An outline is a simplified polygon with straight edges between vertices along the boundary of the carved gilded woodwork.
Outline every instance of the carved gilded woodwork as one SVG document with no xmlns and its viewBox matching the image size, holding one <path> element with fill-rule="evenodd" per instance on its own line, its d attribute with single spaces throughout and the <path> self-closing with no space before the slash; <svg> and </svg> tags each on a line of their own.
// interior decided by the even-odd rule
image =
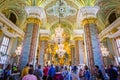
<svg viewBox="0 0 120 80">
<path fill-rule="evenodd" d="M 90 18 L 88 19 L 84 19 L 81 24 L 83 25 L 81 26 L 87 25 L 85 24 L 97 23 L 97 18 Z"/>
<path fill-rule="evenodd" d="M 28 18 L 26 23 L 34 23 L 40 25 L 38 26 L 42 25 L 42 24 L 41 20 L 37 19 L 33 17 L 34 18 L 30 17 L 32 18 Z"/>
</svg>

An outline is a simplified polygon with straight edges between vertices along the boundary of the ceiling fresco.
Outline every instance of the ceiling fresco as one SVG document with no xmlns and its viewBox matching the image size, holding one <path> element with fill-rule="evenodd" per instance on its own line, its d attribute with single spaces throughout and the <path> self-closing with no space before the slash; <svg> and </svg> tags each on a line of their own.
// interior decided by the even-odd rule
<svg viewBox="0 0 120 80">
<path fill-rule="evenodd" d="M 47 9 L 46 10 L 47 14 L 53 16 L 57 16 L 59 18 L 65 18 L 67 16 L 72 16 L 76 14 L 77 13 L 77 9 L 74 8 L 68 5 L 67 4 L 64 0 L 60 0 L 62 1 L 57 1 L 55 5 L 51 7 L 50 7 Z"/>
<path fill-rule="evenodd" d="M 76 24 L 76 19 L 78 10 L 82 7 L 85 6 L 92 6 L 97 5 L 95 6 L 100 6 L 100 9 L 97 15 L 99 22 L 99 27 L 97 27 L 101 30 L 105 28 L 108 23 L 107 21 L 110 14 L 111 13 L 114 11 L 119 14 L 120 14 L 119 9 L 120 9 L 119 5 L 120 7 L 120 0 L 60 0 L 64 2 L 64 6 L 62 6 L 60 10 L 55 11 L 54 9 L 53 11 L 54 6 L 57 10 L 57 3 L 59 0 L 0 0 L 0 12 L 2 12 L 8 19 L 11 12 L 15 14 L 17 19 L 17 21 L 16 25 L 20 27 L 22 29 L 26 28 L 25 27 L 26 14 L 25 10 L 25 6 L 38 6 L 44 8 L 44 9 L 46 13 L 46 17 L 47 15 L 46 19 L 43 20 L 43 28 L 49 29 L 53 30 L 55 28 L 51 26 L 53 26 L 57 25 L 58 21 L 59 23 L 58 12 L 60 11 L 62 19 L 61 20 L 61 24 L 62 22 L 67 25 L 71 25 L 72 27 L 72 29 L 79 29 L 83 28 L 79 26 Z M 53 12 L 48 11 L 51 9 Z"/>
</svg>

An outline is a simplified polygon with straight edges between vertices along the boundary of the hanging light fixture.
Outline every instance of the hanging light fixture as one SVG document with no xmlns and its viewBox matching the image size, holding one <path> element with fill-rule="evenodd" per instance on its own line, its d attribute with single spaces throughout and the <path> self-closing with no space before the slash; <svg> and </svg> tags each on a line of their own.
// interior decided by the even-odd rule
<svg viewBox="0 0 120 80">
<path fill-rule="evenodd" d="M 54 40 L 57 45 L 58 45 L 58 50 L 57 48 L 56 53 L 60 56 L 58 57 L 63 57 L 64 53 L 65 55 L 66 49 L 65 51 L 64 46 L 63 41 L 64 43 L 63 33 L 64 31 L 62 27 L 61 29 L 60 18 L 60 13 L 61 7 L 60 9 L 61 5 L 61 0 L 59 2 L 59 24 L 57 28 L 55 29 L 55 33 Z"/>
</svg>

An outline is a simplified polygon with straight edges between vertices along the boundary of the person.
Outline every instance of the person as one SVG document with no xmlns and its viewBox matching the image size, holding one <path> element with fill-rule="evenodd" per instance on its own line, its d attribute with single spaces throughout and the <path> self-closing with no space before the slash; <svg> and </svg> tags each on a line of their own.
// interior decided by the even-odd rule
<svg viewBox="0 0 120 80">
<path fill-rule="evenodd" d="M 84 74 L 84 70 L 80 68 L 79 73 L 79 79 L 82 80 L 83 80 Z"/>
<path fill-rule="evenodd" d="M 72 80 L 78 80 L 79 78 L 77 70 L 77 66 L 74 66 L 73 69 L 72 74 L 71 72 Z"/>
<path fill-rule="evenodd" d="M 84 70 L 85 68 L 84 75 L 85 80 L 90 80 L 90 72 L 88 66 L 86 66 L 85 65 Z"/>
<path fill-rule="evenodd" d="M 22 80 L 37 80 L 37 78 L 34 74 L 33 76 L 33 70 L 34 72 L 33 68 L 31 68 L 28 70 L 28 74 L 23 77 Z"/>
<path fill-rule="evenodd" d="M 2 80 L 3 76 L 3 71 L 1 63 L 0 65 L 0 80 Z"/>
<path fill-rule="evenodd" d="M 53 80 L 63 80 L 63 77 L 60 71 L 60 70 L 59 66 L 56 66 L 55 69 L 55 74 L 53 78 Z"/>
<path fill-rule="evenodd" d="M 117 80 L 118 74 L 116 70 L 116 68 L 115 70 L 113 65 L 110 65 L 110 70 L 109 68 L 108 74 L 110 78 L 110 80 Z"/>
<path fill-rule="evenodd" d="M 54 69 L 53 64 L 51 64 L 51 66 L 48 72 L 48 76 L 47 80 L 53 80 L 53 78 L 55 74 L 55 67 Z"/>
<path fill-rule="evenodd" d="M 17 65 L 15 64 L 13 64 L 12 67 L 12 73 L 17 73 L 18 71 Z"/>
<path fill-rule="evenodd" d="M 70 72 L 68 70 L 66 66 L 65 65 L 65 69 L 62 73 L 64 80 L 70 80 L 71 78 Z"/>
<path fill-rule="evenodd" d="M 27 65 L 23 68 L 21 75 L 21 79 L 22 78 L 26 75 L 28 74 L 29 68 L 30 70 L 29 64 L 25 64 Z"/>
<path fill-rule="evenodd" d="M 41 68 L 41 65 L 38 65 L 38 69 L 36 69 L 34 73 L 36 76 L 38 80 L 42 80 L 43 72 Z"/>
<path fill-rule="evenodd" d="M 49 69 L 47 65 L 43 68 L 43 78 L 41 79 L 46 80 L 47 78 Z"/>
<path fill-rule="evenodd" d="M 4 69 L 3 74 L 3 80 L 9 80 L 10 77 L 12 73 L 12 66 L 10 64 Z"/>
<path fill-rule="evenodd" d="M 97 79 L 100 80 L 104 80 L 103 74 L 102 73 L 100 69 L 99 70 L 99 66 L 95 65 L 95 71 L 94 72 L 96 73 L 94 73 Z"/>
<path fill-rule="evenodd" d="M 19 79 L 20 71 L 19 73 L 18 68 L 16 64 L 15 64 L 13 65 L 12 66 L 12 73 L 10 79 L 11 80 L 15 80 Z"/>
</svg>

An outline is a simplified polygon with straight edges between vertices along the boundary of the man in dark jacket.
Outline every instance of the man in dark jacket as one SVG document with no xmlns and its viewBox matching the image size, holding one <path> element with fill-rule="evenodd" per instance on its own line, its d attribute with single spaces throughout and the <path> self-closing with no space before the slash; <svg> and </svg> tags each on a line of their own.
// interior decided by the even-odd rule
<svg viewBox="0 0 120 80">
<path fill-rule="evenodd" d="M 97 79 L 104 80 L 104 77 L 101 70 L 100 71 L 99 66 L 95 65 L 95 75 Z"/>
<path fill-rule="evenodd" d="M 117 80 L 118 75 L 117 70 L 115 70 L 113 65 L 110 65 L 110 68 L 108 72 L 110 79 L 111 80 Z"/>
</svg>

